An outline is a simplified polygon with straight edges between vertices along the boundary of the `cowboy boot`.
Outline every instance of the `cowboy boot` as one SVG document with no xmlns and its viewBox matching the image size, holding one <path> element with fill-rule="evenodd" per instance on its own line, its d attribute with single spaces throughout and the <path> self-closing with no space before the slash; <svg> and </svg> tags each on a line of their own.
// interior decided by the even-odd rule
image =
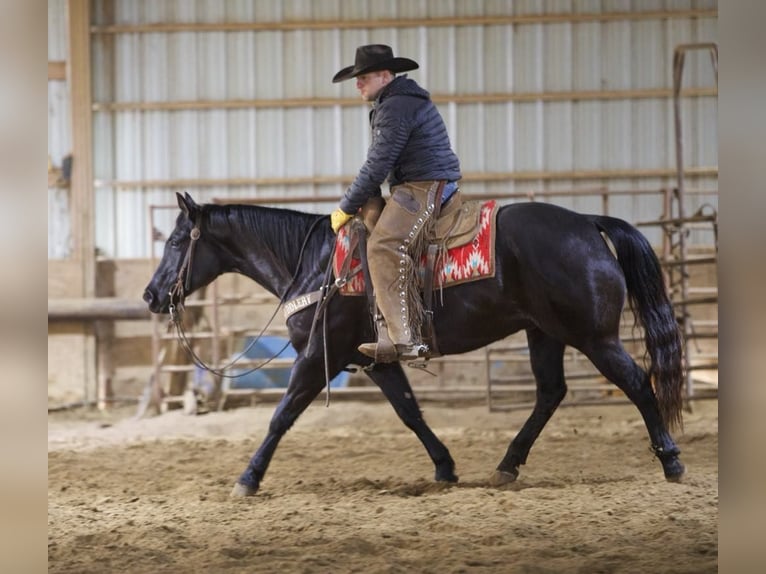
<svg viewBox="0 0 766 574">
<path fill-rule="evenodd" d="M 374 318 L 377 335 L 377 343 L 366 343 L 359 346 L 358 350 L 364 354 L 371 357 L 378 363 L 397 361 L 397 353 L 395 345 L 388 336 L 388 329 L 385 320 L 379 309 Z"/>
<path fill-rule="evenodd" d="M 358 348 L 359 351 L 368 356 L 373 358 L 377 363 L 395 362 L 401 360 L 408 360 L 426 357 L 428 356 L 428 349 L 425 345 L 413 343 L 401 344 L 396 344 L 391 340 L 385 319 L 378 308 L 378 312 L 374 317 L 377 335 L 377 343 L 362 343 Z"/>
<path fill-rule="evenodd" d="M 427 356 L 428 348 L 419 341 L 419 327 L 421 320 L 417 309 L 412 313 L 410 308 L 420 297 L 415 275 L 417 271 L 414 262 L 419 260 L 418 246 L 423 233 L 423 228 L 433 212 L 434 190 L 439 182 L 419 182 L 415 184 L 406 184 L 393 188 L 391 201 L 387 202 L 370 238 L 367 249 L 370 272 L 378 308 L 385 321 L 385 327 L 379 326 L 377 343 L 366 343 L 359 346 L 357 350 L 381 363 Z"/>
</svg>

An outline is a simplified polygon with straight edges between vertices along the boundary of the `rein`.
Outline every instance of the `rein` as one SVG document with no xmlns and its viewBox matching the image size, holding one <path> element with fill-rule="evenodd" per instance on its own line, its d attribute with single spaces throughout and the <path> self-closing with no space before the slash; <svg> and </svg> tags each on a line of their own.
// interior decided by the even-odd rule
<svg viewBox="0 0 766 574">
<path fill-rule="evenodd" d="M 287 294 L 297 278 L 308 241 L 316 226 L 324 217 L 320 216 L 312 224 L 301 247 L 295 271 L 276 308 L 263 328 L 256 337 L 249 345 L 226 365 L 220 368 L 212 367 L 204 362 L 194 350 L 183 327 L 182 316 L 184 309 L 185 296 L 191 289 L 191 275 L 196 242 L 201 238 L 201 230 L 196 222 L 190 233 L 190 243 L 179 271 L 177 280 L 169 292 L 170 300 L 169 308 L 170 318 L 168 328 L 175 327 L 178 340 L 189 355 L 196 366 L 220 377 L 233 379 L 248 375 L 262 368 L 280 355 L 290 344 L 289 339 L 277 353 L 263 362 L 244 372 L 237 374 L 229 374 L 225 372 L 244 356 L 249 349 L 258 342 L 274 319 L 277 313 L 285 301 Z M 328 401 L 329 399 L 329 381 L 328 383 Z"/>
<path fill-rule="evenodd" d="M 317 304 L 308 339 L 307 348 L 310 348 L 311 343 L 319 317 L 322 316 L 324 369 L 326 386 L 326 406 L 329 406 L 331 392 L 328 357 L 327 336 L 327 313 L 324 312 L 330 300 L 346 283 L 348 279 L 359 271 L 361 265 L 351 269 L 351 254 L 359 242 L 361 229 L 357 228 L 356 232 L 351 235 L 349 254 L 344 261 L 341 269 L 335 281 L 332 280 L 333 264 L 337 243 L 334 239 L 323 282 L 318 290 L 305 296 L 311 300 L 316 300 Z M 355 219 L 349 224 L 352 230 L 356 224 L 364 228 L 363 223 Z"/>
</svg>

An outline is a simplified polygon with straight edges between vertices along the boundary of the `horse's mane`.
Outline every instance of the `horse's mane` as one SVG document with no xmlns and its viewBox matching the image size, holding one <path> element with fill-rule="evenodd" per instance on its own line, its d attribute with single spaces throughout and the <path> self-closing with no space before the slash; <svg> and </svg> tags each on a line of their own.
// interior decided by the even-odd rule
<svg viewBox="0 0 766 574">
<path fill-rule="evenodd" d="M 326 242 L 326 229 L 320 224 L 315 225 L 318 219 L 328 216 L 297 211 L 290 209 L 238 204 L 208 204 L 203 206 L 210 225 L 217 229 L 226 229 L 228 234 L 244 242 L 258 242 L 266 245 L 276 255 L 286 262 L 296 262 L 307 235 L 314 225 L 311 240 L 306 243 L 303 258 L 319 258 L 321 248 Z"/>
</svg>

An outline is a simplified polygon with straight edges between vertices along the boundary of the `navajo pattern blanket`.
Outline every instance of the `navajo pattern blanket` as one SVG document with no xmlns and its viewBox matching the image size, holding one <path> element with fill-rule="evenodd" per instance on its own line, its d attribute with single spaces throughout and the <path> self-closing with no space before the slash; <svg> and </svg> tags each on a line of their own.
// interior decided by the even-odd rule
<svg viewBox="0 0 766 574">
<path fill-rule="evenodd" d="M 448 251 L 438 259 L 434 271 L 434 288 L 447 287 L 467 282 L 493 277 L 495 273 L 495 256 L 494 252 L 497 205 L 495 200 L 484 202 L 480 210 L 478 231 L 472 239 L 461 245 L 453 246 L 448 243 Z M 360 261 L 355 253 L 349 254 L 350 245 L 349 226 L 343 226 L 337 235 L 333 269 L 336 278 L 342 272 L 343 264 L 348 256 L 352 257 L 350 269 L 358 269 L 338 291 L 343 295 L 365 295 L 365 280 L 360 267 Z M 425 270 L 425 255 L 421 261 L 419 272 L 422 281 Z"/>
</svg>

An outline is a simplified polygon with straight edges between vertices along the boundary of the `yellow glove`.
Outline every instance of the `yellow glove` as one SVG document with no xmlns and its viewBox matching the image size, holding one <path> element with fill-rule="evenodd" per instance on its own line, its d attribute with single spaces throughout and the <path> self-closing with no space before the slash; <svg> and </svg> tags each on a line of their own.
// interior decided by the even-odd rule
<svg viewBox="0 0 766 574">
<path fill-rule="evenodd" d="M 339 208 L 331 212 L 331 226 L 336 235 L 342 226 L 343 227 L 349 220 L 353 218 L 353 215 L 345 213 L 344 211 Z"/>
</svg>

